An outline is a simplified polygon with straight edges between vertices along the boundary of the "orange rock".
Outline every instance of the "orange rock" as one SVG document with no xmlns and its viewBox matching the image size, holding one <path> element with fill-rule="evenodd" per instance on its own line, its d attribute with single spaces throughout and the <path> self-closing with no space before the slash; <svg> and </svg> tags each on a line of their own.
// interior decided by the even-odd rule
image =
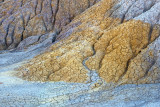
<svg viewBox="0 0 160 107">
<path fill-rule="evenodd" d="M 149 48 L 147 46 L 155 40 L 159 36 L 160 30 L 159 25 L 152 25 L 139 20 L 126 20 L 119 18 L 110 17 L 111 11 L 116 3 L 114 0 L 102 0 L 81 14 L 75 17 L 73 21 L 63 29 L 61 33 L 57 38 L 58 42 L 50 47 L 48 51 L 41 54 L 30 60 L 30 62 L 25 64 L 20 68 L 18 70 L 24 73 L 26 68 L 28 70 L 28 74 L 25 74 L 25 76 L 18 74 L 17 75 L 22 78 L 33 81 L 54 81 L 77 82 L 84 83 L 89 80 L 90 76 L 89 72 L 96 71 L 100 77 L 108 83 L 121 83 L 121 82 L 125 84 L 130 83 L 152 83 L 159 82 L 160 78 L 155 74 L 159 74 L 157 65 L 155 63 L 155 55 L 153 50 L 151 50 L 145 54 L 143 51 L 147 50 Z M 149 56 L 152 60 L 151 62 L 147 61 Z M 76 26 L 73 26 L 77 23 L 80 23 Z M 150 70 L 152 72 L 147 72 Z"/>
</svg>

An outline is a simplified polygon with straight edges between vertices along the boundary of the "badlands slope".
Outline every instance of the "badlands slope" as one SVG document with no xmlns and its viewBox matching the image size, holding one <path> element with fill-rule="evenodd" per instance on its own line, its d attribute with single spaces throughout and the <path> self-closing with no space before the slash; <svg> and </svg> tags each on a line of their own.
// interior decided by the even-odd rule
<svg viewBox="0 0 160 107">
<path fill-rule="evenodd" d="M 90 106 L 94 107 L 113 107 L 156 107 L 160 106 L 160 37 L 160 0 L 13 0 L 1 0 L 0 3 L 0 94 L 0 107 L 20 106 L 33 107 L 50 107 L 61 106 L 86 107 Z"/>
</svg>

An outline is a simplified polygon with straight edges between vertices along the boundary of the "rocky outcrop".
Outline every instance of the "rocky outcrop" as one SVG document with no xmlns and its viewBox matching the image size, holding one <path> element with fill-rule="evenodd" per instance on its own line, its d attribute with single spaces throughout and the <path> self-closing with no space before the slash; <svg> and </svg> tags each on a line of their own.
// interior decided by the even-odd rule
<svg viewBox="0 0 160 107">
<path fill-rule="evenodd" d="M 97 107 L 117 107 L 121 106 L 126 107 L 160 107 L 160 95 L 156 93 L 160 93 L 160 10 L 160 0 L 0 0 L 0 94 L 0 107 L 20 106 L 39 107 L 60 107 L 83 107 L 88 106 Z"/>
<path fill-rule="evenodd" d="M 159 37 L 160 33 L 159 18 L 160 11 L 159 10 L 159 6 L 160 2 L 155 0 L 150 0 L 146 2 L 145 0 L 137 0 L 139 1 L 131 0 L 130 1 L 124 0 L 118 2 L 114 0 L 103 0 L 98 3 L 80 15 L 75 18 L 70 24 L 66 26 L 57 38 L 59 42 L 51 46 L 49 51 L 38 56 L 31 60 L 31 61 L 18 69 L 21 71 L 18 75 L 23 78 L 28 80 L 45 81 L 55 81 L 78 82 L 86 82 L 99 81 L 99 79 L 93 79 L 93 72 L 97 72 L 102 81 L 104 80 L 107 83 L 113 83 L 124 84 L 133 83 L 137 84 L 142 83 L 159 83 L 160 79 L 159 76 L 158 49 L 159 49 L 158 45 L 154 46 L 159 39 L 155 41 L 155 39 Z M 140 9 L 137 9 L 137 4 L 141 5 Z M 149 13 L 154 10 L 154 16 Z"/>
<path fill-rule="evenodd" d="M 0 2 L 0 50 L 9 49 L 13 49 L 17 47 L 21 41 L 28 37 L 38 35 L 43 35 L 51 31 L 59 32 L 65 26 L 72 21 L 74 17 L 81 13 L 88 8 L 97 2 L 99 1 L 97 0 L 47 0 L 3 0 L 1 1 Z"/>
</svg>

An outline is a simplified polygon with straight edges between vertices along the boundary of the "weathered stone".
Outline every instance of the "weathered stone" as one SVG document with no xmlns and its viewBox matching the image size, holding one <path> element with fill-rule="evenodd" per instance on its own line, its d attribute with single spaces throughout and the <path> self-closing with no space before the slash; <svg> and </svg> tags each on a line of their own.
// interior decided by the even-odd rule
<svg viewBox="0 0 160 107">
<path fill-rule="evenodd" d="M 78 15 L 91 6 L 100 0 L 91 0 L 89 3 L 88 0 L 14 0 L 16 1 L 10 0 L 6 0 L 0 4 L 0 36 L 0 50 L 16 48 L 21 41 L 28 37 L 36 35 L 42 35 L 51 31 L 53 32 L 61 29 L 72 21 L 74 17 Z"/>
<path fill-rule="evenodd" d="M 41 75 L 42 78 L 44 74 L 39 74 L 39 71 L 49 75 L 47 77 L 45 76 L 43 80 L 48 81 L 48 80 L 55 81 L 78 82 L 82 82 L 91 81 L 87 79 L 89 79 L 91 75 L 87 75 L 96 70 L 100 77 L 108 83 L 120 83 L 125 80 L 122 78 L 127 78 L 125 83 L 142 83 L 142 82 L 136 82 L 145 77 L 145 73 L 146 73 L 150 66 L 146 64 L 146 70 L 142 70 L 141 68 L 137 67 L 131 61 L 136 59 L 136 58 L 141 52 L 144 49 L 158 37 L 160 33 L 160 29 L 158 23 L 146 23 L 142 21 L 134 20 L 124 19 L 124 17 L 127 13 L 131 8 L 132 11 L 134 5 L 133 2 L 138 3 L 140 2 L 130 1 L 127 5 L 126 3 L 127 1 L 122 2 L 120 8 L 113 7 L 119 4 L 113 0 L 103 0 L 86 11 L 79 16 L 74 19 L 70 24 L 65 27 L 57 38 L 58 42 L 51 47 L 49 52 L 43 54 L 31 60 L 31 63 L 35 64 L 30 67 L 30 64 L 26 64 L 23 66 L 29 68 L 29 72 L 33 72 L 31 74 L 21 78 L 32 80 L 34 79 L 31 75 L 37 78 Z M 153 7 L 156 7 L 156 1 L 152 1 L 152 3 L 146 4 L 141 10 L 148 9 L 153 3 Z M 153 81 L 160 81 L 156 79 L 159 77 L 149 77 L 153 79 L 149 79 L 152 81 L 147 80 L 145 81 L 143 80 L 143 83 L 153 83 Z M 140 74 L 136 74 L 136 76 L 133 76 L 133 72 L 140 72 Z M 40 67 L 42 68 L 38 70 L 32 70 L 33 68 L 37 68 Z M 125 75 L 129 75 L 128 72 L 132 75 L 131 77 Z M 153 61 L 147 63 L 152 64 Z M 135 63 L 135 64 L 139 64 L 139 61 Z M 38 63 L 39 61 L 44 63 Z M 127 80 L 133 80 L 131 82 Z M 112 12 L 111 16 L 109 14 Z M 22 68 L 20 70 L 24 71 Z M 144 60 L 141 62 L 145 62 Z M 135 68 L 131 67 L 135 66 Z"/>
<path fill-rule="evenodd" d="M 39 106 L 50 107 L 64 106 L 67 107 L 88 107 L 93 106 L 97 107 L 101 106 L 108 107 L 117 107 L 121 106 L 126 107 L 160 107 L 160 95 L 156 93 L 160 93 L 160 8 L 160 0 L 0 0 L 0 51 L 0 78 L 0 107 L 20 106 L 35 107 Z"/>
<path fill-rule="evenodd" d="M 31 36 L 25 39 L 21 42 L 20 43 L 17 47 L 17 49 L 21 49 L 31 46 L 29 45 L 34 45 L 34 43 L 35 43 L 39 40 L 39 36 Z"/>
</svg>

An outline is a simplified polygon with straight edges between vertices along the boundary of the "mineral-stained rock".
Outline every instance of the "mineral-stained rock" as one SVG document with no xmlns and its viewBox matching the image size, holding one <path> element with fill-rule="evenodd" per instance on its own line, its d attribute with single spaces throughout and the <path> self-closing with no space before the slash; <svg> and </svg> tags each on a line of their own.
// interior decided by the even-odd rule
<svg viewBox="0 0 160 107">
<path fill-rule="evenodd" d="M 146 17 L 150 17 L 149 13 L 156 8 L 156 14 L 160 14 L 157 4 L 159 4 L 159 1 L 153 1 L 149 0 L 147 5 L 146 0 L 139 0 L 137 1 L 133 0 L 128 2 L 125 0 L 118 2 L 114 0 L 103 0 L 88 9 L 80 15 L 75 18 L 70 24 L 65 27 L 57 38 L 58 42 L 50 47 L 49 51 L 38 56 L 31 60 L 30 62 L 19 68 L 20 72 L 19 76 L 25 79 L 31 80 L 46 81 L 55 81 L 78 82 L 91 82 L 91 77 L 92 72 L 96 71 L 102 79 L 109 83 L 156 83 L 160 81 L 159 74 L 157 48 L 149 44 L 153 42 L 160 34 L 160 27 L 158 21 L 153 22 L 153 18 L 157 19 L 160 18 L 159 16 L 151 18 L 145 21 L 140 18 L 141 14 L 146 14 Z M 137 10 L 136 4 L 144 4 L 141 10 Z M 129 12 L 134 9 L 133 13 Z"/>
<path fill-rule="evenodd" d="M 160 18 L 159 0 L 107 0 L 91 0 L 93 1 L 83 0 L 33 0 L 13 1 L 7 0 L 2 2 L 1 1 L 0 24 L 0 49 L 12 49 L 17 47 L 17 49 L 26 49 L 29 47 L 40 43 L 46 46 L 56 41 L 56 43 L 51 46 L 47 52 L 37 56 L 18 69 L 23 72 L 21 72 L 17 75 L 25 79 L 31 80 L 50 81 L 82 82 L 92 81 L 91 79 L 91 73 L 95 71 L 99 74 L 100 77 L 108 83 L 112 82 L 117 83 L 121 82 L 128 83 L 152 83 L 159 82 L 159 76 L 157 76 L 159 68 L 158 67 L 157 57 L 155 48 L 150 48 L 151 44 L 160 34 L 159 18 Z M 154 16 L 150 15 L 154 10 Z M 10 5 L 11 2 L 14 5 Z M 95 3 L 99 1 L 96 5 Z"/>
<path fill-rule="evenodd" d="M 92 1 L 84 0 L 7 0 L 3 0 L 1 1 L 0 2 L 0 50 L 16 48 L 21 41 L 30 36 L 39 35 L 41 35 L 50 32 L 48 31 L 60 30 L 66 25 L 72 21 L 74 17 L 81 13 L 88 8 L 100 0 L 90 0 Z"/>
<path fill-rule="evenodd" d="M 0 0 L 0 94 L 0 107 L 20 106 L 35 107 L 39 106 L 46 107 L 91 107 L 120 107 L 160 107 L 160 78 L 160 0 Z"/>
<path fill-rule="evenodd" d="M 113 29 L 102 36 L 99 41 L 95 47 L 97 50 L 98 51 L 103 49 L 105 52 L 105 54 L 102 60 L 101 67 L 99 70 L 99 72 L 100 76 L 106 80 L 108 82 L 117 82 L 124 73 L 127 72 L 130 61 L 131 60 L 139 53 L 140 53 L 142 49 L 146 47 L 148 43 L 152 42 L 150 39 L 150 25 L 142 22 L 136 21 L 129 21 Z M 101 45 L 104 45 L 102 44 L 106 44 L 106 47 L 101 49 Z M 157 35 L 152 35 L 155 37 L 154 40 L 158 35 L 159 37 L 159 34 Z M 120 31 L 122 32 L 119 32 Z"/>
</svg>

